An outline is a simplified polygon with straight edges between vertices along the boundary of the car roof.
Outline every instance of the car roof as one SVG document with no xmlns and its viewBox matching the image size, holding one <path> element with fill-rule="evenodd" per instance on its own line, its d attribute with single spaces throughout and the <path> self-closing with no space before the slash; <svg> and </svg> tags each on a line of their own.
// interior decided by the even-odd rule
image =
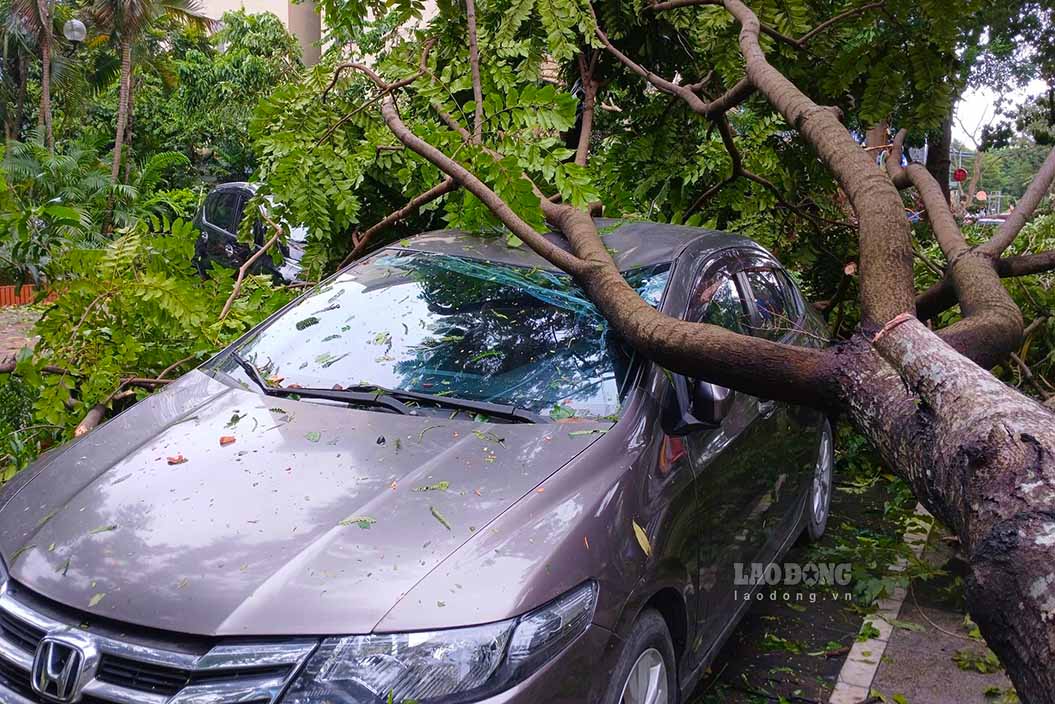
<svg viewBox="0 0 1055 704">
<path fill-rule="evenodd" d="M 622 272 L 648 266 L 673 262 L 689 244 L 694 244 L 698 255 L 731 247 L 746 247 L 763 250 L 758 244 L 744 237 L 721 231 L 644 221 L 596 218 L 595 222 L 604 243 Z M 389 249 L 437 253 L 504 264 L 557 271 L 556 267 L 526 246 L 512 247 L 507 245 L 504 234 L 484 235 L 449 229 L 432 231 L 406 238 L 390 245 Z M 566 251 L 570 248 L 568 242 L 557 233 L 551 232 L 543 236 Z"/>
<path fill-rule="evenodd" d="M 246 190 L 255 193 L 259 187 L 259 184 L 249 182 L 237 181 L 233 181 L 231 182 L 226 182 L 215 185 L 212 191 L 239 190 Z"/>
</svg>

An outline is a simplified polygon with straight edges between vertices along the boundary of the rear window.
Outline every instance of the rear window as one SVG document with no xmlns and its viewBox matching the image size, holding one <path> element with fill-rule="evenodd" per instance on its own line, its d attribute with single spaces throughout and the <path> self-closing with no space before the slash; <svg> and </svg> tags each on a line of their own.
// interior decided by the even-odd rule
<svg viewBox="0 0 1055 704">
<path fill-rule="evenodd" d="M 236 191 L 223 191 L 211 194 L 205 203 L 205 219 L 209 224 L 232 233 L 236 230 L 237 209 L 240 196 Z"/>
</svg>

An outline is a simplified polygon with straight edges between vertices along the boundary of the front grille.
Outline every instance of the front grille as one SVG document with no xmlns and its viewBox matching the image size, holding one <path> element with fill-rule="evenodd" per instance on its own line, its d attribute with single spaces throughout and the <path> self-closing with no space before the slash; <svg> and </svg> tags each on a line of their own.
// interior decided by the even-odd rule
<svg viewBox="0 0 1055 704">
<path fill-rule="evenodd" d="M 31 691 L 29 673 L 21 669 L 5 660 L 0 659 L 0 682 L 9 689 L 20 695 L 33 701 L 38 701 L 37 696 Z"/>
<path fill-rule="evenodd" d="M 45 632 L 30 625 L 19 621 L 5 612 L 0 612 L 0 630 L 9 642 L 15 643 L 24 650 L 34 653 Z"/>
<path fill-rule="evenodd" d="M 170 696 L 178 692 L 190 682 L 190 671 L 155 665 L 122 658 L 104 655 L 101 659 L 96 676 L 99 680 L 131 689 L 162 694 Z"/>
<path fill-rule="evenodd" d="M 188 701 L 207 701 L 217 704 L 274 704 L 317 645 L 316 639 L 291 639 L 280 642 L 248 642 L 206 644 L 189 652 L 183 644 L 187 639 L 172 640 L 170 645 L 154 631 L 142 632 L 126 624 L 104 635 L 86 627 L 88 615 L 53 605 L 12 583 L 0 587 L 0 703 L 5 700 L 3 691 L 10 691 L 32 702 L 45 702 L 31 691 L 29 671 L 39 643 L 49 633 L 75 633 L 86 653 L 98 651 L 98 658 L 90 655 L 86 671 L 95 673 L 83 689 L 81 703 L 86 704 L 110 704 L 133 701 L 144 704 L 179 704 L 185 695 Z"/>
</svg>

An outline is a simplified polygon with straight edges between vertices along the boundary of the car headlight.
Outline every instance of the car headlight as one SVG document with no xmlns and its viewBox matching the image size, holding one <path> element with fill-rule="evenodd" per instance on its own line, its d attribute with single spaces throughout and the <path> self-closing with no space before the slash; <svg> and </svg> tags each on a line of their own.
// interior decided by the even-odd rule
<svg viewBox="0 0 1055 704">
<path fill-rule="evenodd" d="M 450 704 L 476 700 L 507 688 L 535 671 L 586 630 L 593 616 L 597 593 L 597 585 L 590 581 L 522 617 L 492 624 L 451 630 L 329 638 L 323 642 L 283 700 L 284 704 L 399 704 L 410 701 L 420 704 Z"/>
</svg>

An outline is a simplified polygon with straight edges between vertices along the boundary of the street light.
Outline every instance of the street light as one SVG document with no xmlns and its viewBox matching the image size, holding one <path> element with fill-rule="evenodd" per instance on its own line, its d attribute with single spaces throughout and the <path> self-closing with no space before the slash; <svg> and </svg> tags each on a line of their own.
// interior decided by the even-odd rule
<svg viewBox="0 0 1055 704">
<path fill-rule="evenodd" d="M 63 33 L 66 39 L 72 42 L 83 42 L 87 35 L 85 24 L 79 20 L 74 18 L 66 21 L 63 26 Z"/>
</svg>

